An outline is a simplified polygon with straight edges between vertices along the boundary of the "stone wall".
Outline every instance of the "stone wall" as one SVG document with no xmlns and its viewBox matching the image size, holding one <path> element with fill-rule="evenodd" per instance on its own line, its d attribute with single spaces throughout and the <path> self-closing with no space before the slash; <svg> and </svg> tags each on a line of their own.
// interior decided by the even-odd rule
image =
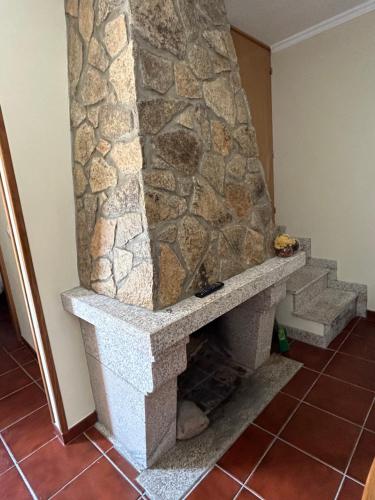
<svg viewBox="0 0 375 500">
<path fill-rule="evenodd" d="M 208 282 L 226 279 L 264 261 L 270 252 L 273 229 L 271 205 L 258 155 L 255 133 L 239 75 L 237 60 L 222 0 L 79 0 L 66 0 L 68 28 L 68 50 L 74 158 L 74 176 L 77 211 L 77 241 L 81 285 L 124 302 L 154 309 L 166 307 L 192 294 Z"/>
</svg>

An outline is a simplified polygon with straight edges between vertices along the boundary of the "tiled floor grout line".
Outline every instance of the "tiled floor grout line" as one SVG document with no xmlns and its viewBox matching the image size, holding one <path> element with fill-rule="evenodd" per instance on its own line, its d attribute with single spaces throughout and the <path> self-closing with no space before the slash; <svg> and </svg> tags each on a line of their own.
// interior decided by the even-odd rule
<svg viewBox="0 0 375 500">
<path fill-rule="evenodd" d="M 365 428 L 364 425 L 363 425 L 355 443 L 353 447 L 352 453 L 350 455 L 347 465 L 345 469 L 344 476 L 340 484 L 336 495 L 334 499 L 335 500 L 337 500 L 341 491 L 350 466 L 351 462 L 356 451 L 360 440 L 363 434 Z M 370 414 L 373 407 L 374 407 L 375 397 L 374 397 L 366 416 L 364 423 L 365 424 Z"/>
<path fill-rule="evenodd" d="M 26 388 L 31 386 L 31 385 L 35 384 L 35 381 L 31 379 L 30 382 L 19 388 L 9 393 L 4 396 L 0 397 L 0 401 L 1 401 L 21 391 Z"/>
<path fill-rule="evenodd" d="M 339 473 L 341 475 L 345 474 L 344 473 L 334 466 L 330 464 L 299 447 L 290 442 L 278 435 L 273 433 L 270 431 L 262 427 L 258 424 L 252 424 L 256 427 L 270 435 L 275 438 L 275 441 L 279 441 L 282 442 L 299 451 L 305 455 L 319 462 L 329 468 L 334 470 L 334 471 Z"/>
<path fill-rule="evenodd" d="M 14 358 L 9 352 L 8 354 L 11 358 L 12 359 L 16 362 L 21 370 L 44 392 L 44 388 L 41 387 L 37 380 L 32 377 L 27 371 L 22 364 L 18 362 L 16 358 Z"/>
<path fill-rule="evenodd" d="M 48 500 L 52 499 L 78 478 L 89 469 L 92 467 L 99 461 L 104 457 L 100 456 L 91 463 L 70 480 L 66 483 L 58 490 L 48 497 L 47 496 Z"/>
<path fill-rule="evenodd" d="M 16 367 L 9 370 L 5 372 L 0 374 L 0 379 L 3 376 L 7 375 L 12 372 L 18 370 L 19 368 L 17 365 Z"/>
<path fill-rule="evenodd" d="M 359 389 L 375 394 L 375 391 L 362 386 L 360 386 L 351 382 L 345 380 L 334 376 L 330 374 L 325 372 L 321 372 L 317 370 L 304 366 L 303 368 L 318 374 L 321 374 L 332 379 L 342 382 Z M 334 354 L 331 359 L 332 361 L 337 353 L 336 351 L 332 351 Z M 280 392 L 282 392 L 285 394 L 290 395 L 281 390 Z M 299 360 L 294 360 L 297 361 Z"/>
<path fill-rule="evenodd" d="M 305 400 L 306 401 L 303 401 L 304 404 L 318 410 L 335 417 L 346 422 L 347 423 L 354 425 L 355 427 L 362 428 L 363 424 L 359 424 L 355 422 L 349 420 L 345 418 L 330 411 L 320 407 Z M 297 398 L 281 391 L 279 391 L 283 394 L 292 398 L 292 399 L 299 400 L 299 398 Z"/>
<path fill-rule="evenodd" d="M 142 497 L 143 494 L 139 489 L 126 475 L 108 455 L 107 457 L 107 453 L 113 449 L 113 446 L 108 450 L 105 452 L 85 433 L 87 432 L 83 432 L 84 435 L 92 444 L 94 446 L 102 453 L 104 457 L 120 474 Z"/>
<path fill-rule="evenodd" d="M 239 484 L 240 488 L 239 490 L 233 498 L 233 500 L 235 500 L 244 488 L 245 488 L 250 491 L 250 489 L 249 488 L 245 486 L 245 484 L 228 471 L 221 466 L 217 463 L 213 466 L 217 468 L 224 473 L 237 483 Z M 257 492 L 253 491 L 251 491 L 256 497 L 261 499 L 262 500 L 263 500 L 263 497 L 258 494 Z"/>
<path fill-rule="evenodd" d="M 18 463 L 17 462 L 11 450 L 1 434 L 0 435 L 0 440 L 6 449 L 8 453 L 14 464 L 14 465 L 22 479 L 24 483 L 30 494 L 34 500 L 37 500 L 37 497 L 30 484 Z"/>
<path fill-rule="evenodd" d="M 55 436 L 54 437 L 44 443 L 30 453 L 28 455 L 17 461 L 17 463 L 21 464 L 22 463 L 27 459 L 33 455 L 35 453 L 40 450 L 47 445 L 58 438 L 59 437 Z"/>
<path fill-rule="evenodd" d="M 253 468 L 251 472 L 247 478 L 244 482 L 245 486 L 254 474 L 267 454 L 275 443 L 277 439 L 281 434 L 289 423 L 300 407 L 302 403 L 307 396 L 319 380 L 324 369 L 327 367 L 334 355 L 333 354 L 323 367 L 318 376 L 311 386 L 307 390 L 301 399 L 299 403 L 291 413 L 276 435 Z"/>
<path fill-rule="evenodd" d="M 21 417 L 5 427 L 0 429 L 0 433 L 4 433 L 3 432 L 19 422 L 35 413 L 41 409 L 47 406 L 47 403 L 46 403 L 42 405 L 29 413 Z"/>
<path fill-rule="evenodd" d="M 15 467 L 14 463 L 12 462 L 13 465 L 12 465 L 8 468 L 0 473 L 0 479 L 1 477 L 2 476 Z"/>
</svg>

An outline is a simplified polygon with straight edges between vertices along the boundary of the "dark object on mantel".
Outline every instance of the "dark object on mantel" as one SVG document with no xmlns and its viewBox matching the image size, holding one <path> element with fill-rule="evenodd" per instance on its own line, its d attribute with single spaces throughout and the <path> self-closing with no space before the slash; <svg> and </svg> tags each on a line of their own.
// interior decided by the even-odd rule
<svg viewBox="0 0 375 500">
<path fill-rule="evenodd" d="M 209 285 L 200 290 L 199 292 L 194 295 L 199 298 L 203 298 L 220 289 L 224 287 L 224 283 L 222 282 L 218 282 L 211 285 Z"/>
</svg>

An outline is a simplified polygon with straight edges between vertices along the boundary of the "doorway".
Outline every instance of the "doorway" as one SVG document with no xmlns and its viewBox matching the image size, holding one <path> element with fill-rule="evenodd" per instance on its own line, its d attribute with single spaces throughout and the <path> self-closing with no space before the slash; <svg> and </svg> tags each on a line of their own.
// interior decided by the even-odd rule
<svg viewBox="0 0 375 500">
<path fill-rule="evenodd" d="M 66 418 L 42 307 L 32 259 L 15 175 L 4 121 L 2 112 L 0 107 L 0 270 L 5 291 L 4 297 L 0 298 L 0 304 L 5 321 L 3 325 L 3 340 L 5 344 L 0 347 L 0 362 L 4 374 L 4 367 L 11 366 L 14 370 L 19 369 L 30 377 L 23 364 L 25 360 L 33 364 L 31 368 L 33 382 L 42 390 L 45 401 L 48 405 L 51 420 L 55 426 L 62 434 L 68 430 Z M 39 392 L 35 398 L 39 402 Z M 3 378 L 3 384 L 6 385 L 6 379 Z"/>
</svg>

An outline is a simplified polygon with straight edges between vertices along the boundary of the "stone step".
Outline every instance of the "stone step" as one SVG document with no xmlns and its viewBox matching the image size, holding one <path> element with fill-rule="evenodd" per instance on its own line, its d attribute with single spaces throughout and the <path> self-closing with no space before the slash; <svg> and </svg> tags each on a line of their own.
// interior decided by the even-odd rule
<svg viewBox="0 0 375 500">
<path fill-rule="evenodd" d="M 293 294 L 293 312 L 300 312 L 306 309 L 307 306 L 320 294 L 328 287 L 328 278 L 329 270 L 317 267 L 307 265 L 292 275 L 287 282 L 287 292 Z"/>
<path fill-rule="evenodd" d="M 356 314 L 357 293 L 353 292 L 349 292 L 331 288 L 327 288 L 311 301 L 302 312 L 294 312 L 294 301 L 295 295 L 288 293 L 285 300 L 279 305 L 277 312 L 277 319 L 280 324 L 286 327 L 287 331 L 289 337 L 314 345 L 326 348 L 330 343 L 345 327 Z"/>
<path fill-rule="evenodd" d="M 305 309 L 299 312 L 294 312 L 295 315 L 304 319 L 331 326 L 342 313 L 346 311 L 356 301 L 357 297 L 356 293 L 331 288 L 327 288 L 309 304 L 307 305 Z"/>
</svg>

